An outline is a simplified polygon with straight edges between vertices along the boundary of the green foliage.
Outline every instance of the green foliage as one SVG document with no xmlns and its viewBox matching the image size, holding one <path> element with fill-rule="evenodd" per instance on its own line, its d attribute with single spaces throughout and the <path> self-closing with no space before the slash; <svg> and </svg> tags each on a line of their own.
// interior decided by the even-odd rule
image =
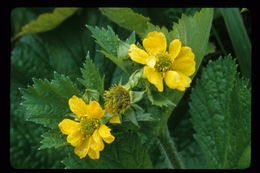
<svg viewBox="0 0 260 173">
<path fill-rule="evenodd" d="M 124 115 L 126 118 L 127 119 L 136 126 L 139 127 L 139 125 L 136 117 L 135 112 L 132 108 L 128 108 L 124 114 Z"/>
<path fill-rule="evenodd" d="M 88 89 L 93 89 L 99 91 L 100 94 L 102 95 L 104 91 L 104 78 L 101 78 L 99 72 L 95 67 L 92 61 L 89 56 L 89 53 L 88 53 L 85 61 L 84 66 L 81 70 L 82 76 L 82 78 L 78 78 L 79 82 L 83 85 Z"/>
<path fill-rule="evenodd" d="M 22 103 L 24 107 L 25 106 L 29 116 L 28 119 L 29 120 L 42 125 L 49 128 L 54 129 L 58 129 L 58 123 L 61 122 L 64 117 L 64 115 L 70 112 L 68 106 L 68 100 L 74 95 L 81 95 L 79 90 L 73 82 L 69 78 L 59 74 L 55 72 L 53 81 L 33 79 L 34 83 L 32 87 L 28 87 L 27 89 L 20 89 L 23 96 L 24 102 Z"/>
<path fill-rule="evenodd" d="M 56 27 L 69 17 L 75 13 L 78 9 L 79 8 L 55 8 L 53 12 L 54 13 L 45 13 L 40 15 L 36 20 L 32 21 L 24 26 L 23 25 L 22 30 L 19 34 L 37 33 L 42 32 L 48 31 L 55 28 Z"/>
<path fill-rule="evenodd" d="M 251 160 L 251 145 L 248 145 L 243 152 L 239 160 L 238 164 L 238 168 L 241 169 L 245 169 L 249 168 Z"/>
<path fill-rule="evenodd" d="M 40 143 L 42 144 L 39 149 L 40 150 L 48 148 L 52 148 L 53 147 L 57 148 L 68 144 L 66 141 L 66 140 L 65 136 L 61 133 L 59 129 L 57 129 L 52 130 L 54 129 L 50 130 L 46 132 L 42 135 L 42 139 L 43 138 Z"/>
<path fill-rule="evenodd" d="M 170 106 L 174 107 L 177 105 L 174 103 L 168 98 L 166 97 L 169 97 L 169 92 L 159 93 L 156 92 L 151 90 L 152 89 L 147 88 L 147 94 L 149 99 L 153 105 L 160 106 L 160 107 L 165 106 Z"/>
<path fill-rule="evenodd" d="M 208 161 L 210 168 L 238 168 L 238 162 L 244 150 L 250 144 L 251 138 L 250 127 L 251 115 L 251 89 L 248 88 L 248 80 L 240 79 L 236 71 L 236 63 L 231 59 L 231 55 L 224 58 L 220 58 L 215 62 L 210 62 L 207 67 L 203 69 L 201 79 L 196 82 L 196 87 L 192 90 L 190 106 L 190 112 L 192 117 L 191 121 L 196 132 L 195 137 Z"/>
<path fill-rule="evenodd" d="M 25 107 L 20 105 L 22 101 L 21 94 L 18 88 L 26 88 L 27 86 L 32 84 L 32 78 L 45 78 L 49 79 L 53 77 L 53 70 L 71 77 L 72 80 L 77 82 L 76 78 L 80 76 L 80 65 L 81 67 L 88 50 L 92 49 L 94 45 L 94 41 L 90 40 L 91 36 L 89 32 L 83 26 L 87 23 L 91 24 L 96 23 L 99 13 L 97 9 L 90 8 L 80 10 L 80 15 L 75 15 L 70 17 L 54 29 L 50 31 L 39 34 L 28 34 L 24 36 L 14 44 L 12 43 L 11 61 L 10 90 L 10 162 L 12 167 L 17 168 L 30 169 L 35 168 L 39 169 L 50 168 L 65 168 L 60 162 L 65 156 L 63 147 L 55 149 L 53 148 L 41 150 L 37 150 L 40 146 L 41 136 L 47 129 L 30 121 L 24 121 L 32 115 L 26 115 Z M 21 31 L 21 27 L 37 17 L 39 14 L 52 12 L 54 8 L 15 8 L 11 13 L 11 22 L 12 36 Z M 107 64 L 106 68 L 110 69 L 112 64 Z M 93 51 L 92 56 L 97 57 Z M 105 21 L 104 23 L 109 23 Z"/>
<path fill-rule="evenodd" d="M 143 15 L 135 13 L 132 9 L 128 8 L 99 8 L 101 12 L 111 20 L 116 23 L 120 26 L 125 28 L 131 31 L 133 30 L 139 35 L 143 38 L 146 36 L 146 28 L 148 27 L 147 24 L 148 23 L 150 19 L 148 17 L 144 17 Z"/>
<path fill-rule="evenodd" d="M 124 57 L 128 55 L 128 50 L 130 46 L 127 42 L 130 42 L 130 41 L 134 41 L 133 36 L 134 38 L 133 33 L 130 35 L 126 43 L 120 40 L 111 27 L 109 25 L 107 30 L 103 28 L 101 29 L 97 27 L 93 28 L 95 27 L 89 26 L 87 24 L 87 28 L 91 31 L 92 35 L 95 39 L 96 43 L 100 45 L 104 50 L 99 50 L 99 51 L 112 61 L 125 72 L 129 74 L 132 70 L 131 67 L 132 66 L 132 62 L 124 58 Z"/>
<path fill-rule="evenodd" d="M 222 8 L 220 11 L 223 16 L 227 29 L 230 38 L 236 55 L 238 57 L 238 61 L 240 69 L 243 75 L 248 78 L 251 78 L 251 43 L 244 24 L 240 13 L 238 8 Z"/>
</svg>

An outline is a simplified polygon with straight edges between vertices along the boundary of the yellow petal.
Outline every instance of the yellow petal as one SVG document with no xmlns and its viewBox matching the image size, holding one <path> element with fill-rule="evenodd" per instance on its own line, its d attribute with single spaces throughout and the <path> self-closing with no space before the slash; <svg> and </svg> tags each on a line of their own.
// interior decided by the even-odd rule
<svg viewBox="0 0 260 173">
<path fill-rule="evenodd" d="M 170 71 L 166 72 L 166 73 L 164 77 L 165 81 L 165 82 L 168 87 L 172 89 L 177 89 L 181 91 L 182 91 L 186 90 L 184 89 L 190 86 L 191 80 L 191 79 L 182 73 L 181 72 L 173 71 Z"/>
<path fill-rule="evenodd" d="M 176 89 L 178 86 L 180 82 L 180 78 L 179 74 L 175 71 L 167 71 L 165 75 L 164 74 L 164 79 L 167 86 L 172 89 Z"/>
<path fill-rule="evenodd" d="M 148 53 L 149 54 L 155 56 L 161 54 L 163 54 L 166 50 L 167 45 L 167 41 L 163 33 L 155 31 L 148 33 L 146 37 L 143 41 L 143 46 Z"/>
<path fill-rule="evenodd" d="M 84 116 L 86 116 L 87 112 L 87 104 L 85 104 L 85 102 L 81 99 L 74 95 L 73 94 L 72 98 L 69 99 L 69 107 L 72 112 L 79 117 Z"/>
<path fill-rule="evenodd" d="M 187 76 L 184 74 L 178 71 L 178 72 L 180 76 L 180 80 L 181 80 L 178 88 L 176 88 L 182 91 L 186 90 L 184 89 L 191 86 L 190 85 L 190 84 L 192 80 Z"/>
<path fill-rule="evenodd" d="M 93 150 L 90 148 L 88 152 L 88 156 L 92 159 L 94 160 L 95 159 L 99 159 L 100 157 L 100 152 L 98 151 Z"/>
<path fill-rule="evenodd" d="M 177 57 L 175 58 L 177 59 L 183 57 L 191 57 L 189 58 L 194 59 L 195 55 L 194 57 L 194 53 L 193 53 L 191 48 L 187 46 L 183 46 L 185 47 L 182 47 Z"/>
<path fill-rule="evenodd" d="M 71 145 L 75 147 L 81 144 L 82 142 L 83 137 L 81 132 L 80 129 L 78 130 L 76 130 L 72 132 L 72 133 L 67 136 L 67 142 L 71 144 Z"/>
<path fill-rule="evenodd" d="M 115 137 L 112 135 L 111 135 L 107 137 L 103 137 L 103 139 L 106 143 L 110 144 L 111 143 L 115 140 Z"/>
<path fill-rule="evenodd" d="M 155 86 L 158 90 L 160 92 L 164 91 L 163 90 L 163 79 L 162 75 L 153 68 L 148 66 L 145 66 L 144 69 L 144 76 L 148 78 L 148 81 L 154 85 L 155 85 Z"/>
<path fill-rule="evenodd" d="M 146 64 L 146 59 L 148 58 L 148 54 L 143 50 L 139 48 L 134 44 L 131 44 L 128 55 L 130 56 L 131 60 L 132 60 L 138 63 L 142 64 Z"/>
<path fill-rule="evenodd" d="M 120 118 L 119 115 L 117 115 L 113 117 L 108 121 L 111 123 L 116 123 L 121 124 Z"/>
<path fill-rule="evenodd" d="M 85 158 L 89 150 L 89 146 L 90 142 L 89 144 L 89 139 L 86 139 L 81 143 L 82 144 L 74 148 L 74 152 L 78 157 L 79 155 L 80 159 Z"/>
<path fill-rule="evenodd" d="M 181 58 L 178 58 L 174 60 L 172 67 L 173 69 L 182 73 L 187 76 L 191 76 L 195 71 L 195 64 L 196 64 L 193 58 L 191 57 L 186 57 L 182 56 Z"/>
<path fill-rule="evenodd" d="M 103 125 L 100 126 L 99 131 L 100 136 L 101 136 L 106 143 L 112 143 L 114 141 L 115 137 L 110 133 L 111 129 L 107 127 L 107 126 L 103 124 Z"/>
<path fill-rule="evenodd" d="M 169 54 L 172 62 L 176 57 L 177 57 L 181 49 L 182 44 L 180 40 L 178 39 L 176 39 L 172 41 L 169 46 Z"/>
<path fill-rule="evenodd" d="M 154 67 L 156 63 L 156 59 L 157 61 L 156 57 L 152 56 L 149 56 L 146 60 L 146 65 L 151 66 L 149 67 Z"/>
<path fill-rule="evenodd" d="M 67 135 L 72 133 L 74 131 L 78 129 L 80 129 L 80 123 L 74 121 L 69 119 L 64 119 L 63 121 L 58 124 L 60 125 L 58 125 L 62 133 Z"/>
<path fill-rule="evenodd" d="M 102 138 L 105 137 L 109 137 L 111 135 L 110 131 L 112 130 L 109 128 L 104 124 L 103 124 L 99 127 L 98 131 L 100 135 Z"/>
<path fill-rule="evenodd" d="M 101 108 L 100 104 L 96 101 L 92 101 L 88 106 L 88 110 L 87 114 L 88 118 L 100 118 L 104 115 L 105 111 Z"/>
<path fill-rule="evenodd" d="M 92 136 L 90 137 L 91 141 L 90 148 L 96 151 L 102 151 L 104 148 L 104 144 L 102 139 L 100 135 L 99 134 L 98 130 L 95 130 Z"/>
</svg>

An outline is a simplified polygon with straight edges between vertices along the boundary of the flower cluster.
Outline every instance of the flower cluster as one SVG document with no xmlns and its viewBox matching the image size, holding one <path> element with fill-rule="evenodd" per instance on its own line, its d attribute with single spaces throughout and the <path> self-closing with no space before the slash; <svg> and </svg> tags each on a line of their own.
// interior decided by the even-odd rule
<svg viewBox="0 0 260 173">
<path fill-rule="evenodd" d="M 121 123 L 119 115 L 124 114 L 131 104 L 131 92 L 122 85 L 116 85 L 104 92 L 105 100 L 104 105 L 105 109 L 104 111 L 97 101 L 91 101 L 88 105 L 80 98 L 74 95 L 69 100 L 69 108 L 77 117 L 75 120 L 65 119 L 58 125 L 63 134 L 67 135 L 67 142 L 71 144 L 74 148 L 74 153 L 81 158 L 85 158 L 87 154 L 92 159 L 100 159 L 100 153 L 104 148 L 104 142 L 110 144 L 116 139 L 110 132 L 111 130 L 101 119 L 105 112 L 105 111 L 115 116 L 108 121 L 111 123 Z M 159 92 L 163 92 L 164 88 L 163 81 L 164 80 L 166 85 L 171 89 L 176 89 L 183 91 L 190 86 L 191 80 L 190 76 L 195 72 L 195 67 L 194 54 L 189 46 L 182 46 L 181 40 L 175 39 L 169 45 L 169 49 L 167 52 L 167 41 L 163 33 L 155 31 L 149 33 L 142 43 L 144 50 L 138 47 L 134 44 L 131 44 L 128 54 L 132 61 L 145 65 L 143 73 L 144 77 L 148 79 L 148 81 L 156 87 Z"/>
</svg>

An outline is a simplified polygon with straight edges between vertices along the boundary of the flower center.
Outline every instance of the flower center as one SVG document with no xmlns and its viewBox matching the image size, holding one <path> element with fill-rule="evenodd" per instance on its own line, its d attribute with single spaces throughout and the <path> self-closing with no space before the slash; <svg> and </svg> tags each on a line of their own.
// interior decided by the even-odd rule
<svg viewBox="0 0 260 173">
<path fill-rule="evenodd" d="M 91 136 L 94 132 L 95 130 L 99 128 L 101 124 L 101 120 L 96 118 L 93 118 L 81 117 L 80 120 L 81 131 L 84 136 L 86 137 Z"/>
<path fill-rule="evenodd" d="M 155 65 L 155 69 L 159 72 L 164 73 L 172 69 L 171 64 L 172 66 L 172 63 L 168 55 L 162 55 L 164 56 L 159 56 L 158 59 L 157 63 Z"/>
<path fill-rule="evenodd" d="M 108 90 L 110 91 L 105 91 L 105 108 L 107 112 L 112 114 L 117 115 L 120 113 L 124 113 L 127 107 L 130 103 L 130 96 L 129 91 L 125 89 L 125 88 L 120 85 L 117 85 L 115 86 Z"/>
</svg>

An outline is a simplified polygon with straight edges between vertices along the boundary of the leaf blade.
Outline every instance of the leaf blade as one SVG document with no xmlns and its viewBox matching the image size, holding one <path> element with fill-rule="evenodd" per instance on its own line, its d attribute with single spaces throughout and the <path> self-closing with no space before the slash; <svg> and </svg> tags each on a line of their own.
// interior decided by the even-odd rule
<svg viewBox="0 0 260 173">
<path fill-rule="evenodd" d="M 55 8 L 53 12 L 54 13 L 45 13 L 39 16 L 36 20 L 32 21 L 24 26 L 23 25 L 22 30 L 20 33 L 21 34 L 25 34 L 38 33 L 48 31 L 53 29 L 56 27 L 66 19 L 75 13 L 79 8 Z"/>
<path fill-rule="evenodd" d="M 238 8 L 221 8 L 221 13 L 223 17 L 232 43 L 235 53 L 238 58 L 239 65 L 242 73 L 247 78 L 251 79 L 251 43 L 249 38 L 240 13 Z"/>
</svg>

